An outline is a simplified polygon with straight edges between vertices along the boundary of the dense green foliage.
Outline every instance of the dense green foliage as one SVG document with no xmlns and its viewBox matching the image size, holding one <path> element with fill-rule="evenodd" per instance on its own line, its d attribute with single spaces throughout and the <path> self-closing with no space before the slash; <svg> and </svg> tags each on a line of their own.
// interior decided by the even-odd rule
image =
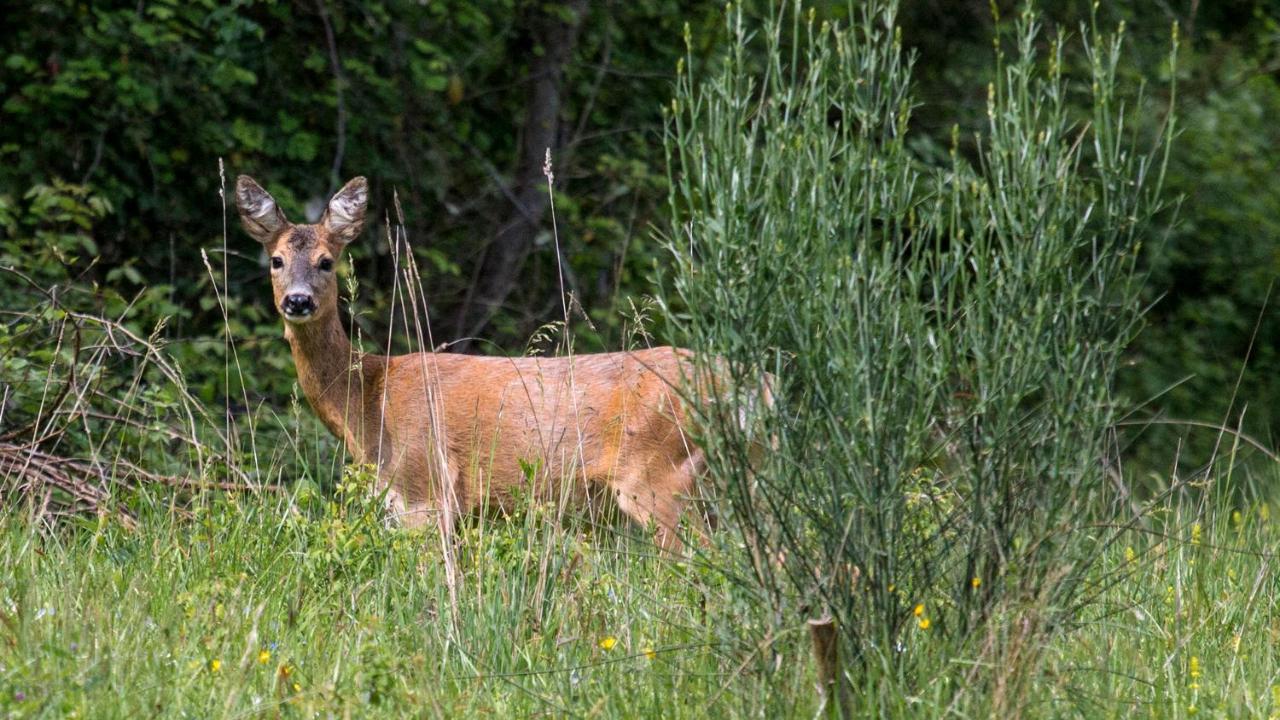
<svg viewBox="0 0 1280 720">
<path fill-rule="evenodd" d="M 92 243 L 63 258 L 73 276 L 129 296 L 143 289 L 164 304 L 139 303 L 145 317 L 171 316 L 167 338 L 217 337 L 223 326 L 199 252 L 204 247 L 219 271 L 226 263 L 230 332 L 250 342 L 277 346 L 253 358 L 282 371 L 276 328 L 259 249 L 234 226 L 224 245 L 220 187 L 237 173 L 251 173 L 270 188 L 293 220 L 305 221 L 347 175 L 364 174 L 373 182 L 371 217 L 395 216 L 392 199 L 398 198 L 444 334 L 452 338 L 453 312 L 464 299 L 491 233 L 511 210 L 508 194 L 525 107 L 524 75 L 530 57 L 543 52 L 526 26 L 532 7 L 512 2 L 282 2 L 28 3 L 7 13 L 0 73 L 0 219 L 38 215 L 40 187 L 72 183 L 103 199 L 105 212 L 80 225 Z M 566 75 L 557 177 L 573 289 L 610 339 L 613 299 L 646 291 L 645 273 L 656 251 L 646 229 L 661 195 L 660 115 L 686 15 L 675 2 L 601 3 L 587 17 Z M 539 241 L 520 284 L 492 337 L 518 347 L 547 316 L 553 300 L 554 253 Z M 352 247 L 353 264 L 364 283 L 359 323 L 381 338 L 393 267 L 380 222 Z M 220 341 L 190 356 L 188 370 L 213 383 L 222 364 Z M 37 238 L 8 259 L 24 267 L 51 265 Z M 290 387 L 279 371 L 261 377 L 278 397 Z M 6 237 L 22 237 L 27 225 L 6 224 Z"/>
<path fill-rule="evenodd" d="M 541 50 L 529 21 L 533 6 L 512 2 L 220 2 L 84 3 L 44 0 L 12 8 L 0 46 L 0 219 L 9 262 L 39 273 L 67 271 L 93 292 L 134 301 L 134 328 L 147 333 L 160 317 L 171 317 L 164 332 L 206 400 L 222 397 L 223 323 L 198 251 L 208 249 L 214 269 L 223 267 L 219 158 L 228 176 L 247 171 L 264 182 L 299 220 L 346 175 L 365 174 L 373 182 L 373 215 L 382 218 L 399 196 L 441 337 L 459 339 L 458 310 L 467 303 L 490 238 L 509 215 L 521 125 L 529 102 L 521 76 Z M 1183 24 L 1184 124 L 1168 183 L 1185 198 L 1172 233 L 1145 241 L 1152 326 L 1136 343 L 1122 387 L 1134 403 L 1162 395 L 1146 410 L 1174 418 L 1235 422 L 1242 404 L 1227 408 L 1256 324 L 1259 331 L 1239 395 L 1252 403 L 1246 428 L 1266 440 L 1279 410 L 1275 349 L 1280 328 L 1263 306 L 1280 251 L 1280 208 L 1267 188 L 1278 184 L 1274 117 L 1280 92 L 1280 16 L 1262 0 L 1214 3 L 1104 3 L 1099 20 L 1128 23 L 1130 61 L 1119 71 L 1125 84 L 1168 80 L 1164 48 L 1172 21 Z M 580 323 L 581 348 L 618 346 L 627 302 L 653 290 L 651 268 L 664 260 L 649 230 L 661 222 L 660 109 L 669 98 L 685 20 L 691 22 L 696 56 L 704 56 L 724 40 L 718 25 L 719 4 L 648 0 L 592 4 L 565 70 L 558 202 L 571 288 L 593 323 Z M 983 80 L 992 60 L 990 37 L 996 29 L 988 2 L 912 3 L 903 9 L 904 45 L 917 54 L 913 154 L 926 163 L 945 164 L 953 124 L 963 129 L 961 152 L 974 160 L 973 133 L 985 123 Z M 233 227 L 225 242 L 227 320 L 255 368 L 250 396 L 283 397 L 290 387 L 257 249 Z M 534 328 L 558 315 L 554 249 L 539 239 L 505 305 L 478 350 L 521 349 Z M 352 248 L 352 269 L 363 280 L 357 320 L 368 337 L 385 339 L 392 255 L 378 227 Z M 73 248 L 47 246 L 49 189 L 56 193 L 98 198 L 92 211 L 81 212 Z M 1041 1 L 1050 37 L 1059 28 L 1077 36 L 1090 4 L 1081 0 Z M 1158 428 L 1143 435 L 1159 461 L 1186 428 Z M 1155 87 L 1138 123 L 1159 124 L 1164 96 Z M 844 3 L 819 4 L 820 17 L 843 18 Z M 1072 44 L 1063 62 L 1077 68 L 1085 61 Z M 21 304 L 16 286 L 3 284 L 6 304 Z M 1080 88 L 1069 88 L 1068 105 L 1082 111 Z"/>
</svg>

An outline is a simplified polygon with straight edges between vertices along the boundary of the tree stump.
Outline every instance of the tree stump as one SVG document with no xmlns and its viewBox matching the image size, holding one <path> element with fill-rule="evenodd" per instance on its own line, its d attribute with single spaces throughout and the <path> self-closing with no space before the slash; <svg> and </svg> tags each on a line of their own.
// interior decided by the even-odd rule
<svg viewBox="0 0 1280 720">
<path fill-rule="evenodd" d="M 851 718 L 850 695 L 847 681 L 843 673 L 840 662 L 837 624 L 829 614 L 821 618 L 808 620 L 814 655 L 817 666 L 818 689 L 820 694 L 820 714 L 846 719 Z"/>
</svg>

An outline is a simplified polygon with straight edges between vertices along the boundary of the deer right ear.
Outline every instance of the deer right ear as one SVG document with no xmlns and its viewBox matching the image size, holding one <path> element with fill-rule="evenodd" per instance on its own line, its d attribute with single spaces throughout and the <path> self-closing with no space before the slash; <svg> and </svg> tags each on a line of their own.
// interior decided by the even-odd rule
<svg viewBox="0 0 1280 720">
<path fill-rule="evenodd" d="M 368 185 L 365 177 L 357 176 L 349 181 L 333 196 L 321 221 L 332 237 L 344 245 L 358 237 L 364 225 L 368 198 Z"/>
<path fill-rule="evenodd" d="M 251 178 L 241 174 L 236 181 L 236 202 L 243 227 L 250 236 L 264 244 L 268 242 L 287 226 L 288 222 L 273 197 Z"/>
</svg>

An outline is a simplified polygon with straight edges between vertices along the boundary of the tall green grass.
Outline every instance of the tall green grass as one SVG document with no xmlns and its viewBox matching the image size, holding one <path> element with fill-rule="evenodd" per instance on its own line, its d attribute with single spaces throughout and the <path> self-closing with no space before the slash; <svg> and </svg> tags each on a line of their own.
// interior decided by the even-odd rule
<svg viewBox="0 0 1280 720">
<path fill-rule="evenodd" d="M 678 564 L 651 555 L 646 537 L 602 531 L 578 520 L 558 525 L 547 508 L 531 508 L 508 521 L 467 527 L 456 553 L 463 580 L 457 619 L 451 622 L 444 567 L 434 537 L 388 529 L 370 513 L 359 473 L 346 475 L 353 492 L 326 498 L 203 497 L 190 518 L 173 512 L 166 496 L 138 502 L 138 527 L 130 531 L 108 517 L 51 531 L 15 512 L 0 520 L 0 710 L 18 718 L 111 717 L 443 717 L 506 716 L 812 718 L 817 705 L 806 637 L 798 623 L 775 631 L 720 569 L 730 558 Z M 1275 505 L 1168 502 L 1143 526 L 1126 529 L 1091 564 L 1082 582 L 1094 599 L 1074 620 L 1072 631 L 1036 638 L 1024 621 L 988 624 L 980 641 L 964 653 L 945 635 L 918 629 L 904 635 L 896 652 L 915 661 L 847 667 L 858 714 L 891 717 L 1275 717 L 1280 711 L 1274 688 L 1280 673 L 1273 595 L 1280 522 Z M 558 548 L 549 582 L 539 582 L 539 560 L 550 542 Z M 987 643 L 1006 648 L 1002 665 L 978 652 Z M 1014 665 L 1036 659 L 1032 670 Z"/>
<path fill-rule="evenodd" d="M 717 633 L 725 618 L 723 581 L 703 568 L 660 561 L 644 551 L 645 540 L 555 524 L 551 510 L 534 508 L 510 522 L 466 529 L 456 549 L 463 585 L 454 619 L 435 536 L 386 529 L 367 495 L 352 492 L 309 508 L 286 499 L 207 498 L 189 519 L 170 512 L 163 499 L 140 512 L 138 529 L 131 532 L 108 520 L 57 533 L 45 533 L 16 514 L 0 518 L 0 561 L 6 569 L 0 591 L 0 711 L 14 717 L 111 717 L 506 716 L 702 717 L 709 706 L 729 715 L 755 704 L 781 717 L 805 681 L 801 665 L 746 693 L 734 672 L 740 647 Z M 550 527 L 561 536 L 551 576 L 538 574 Z"/>
</svg>

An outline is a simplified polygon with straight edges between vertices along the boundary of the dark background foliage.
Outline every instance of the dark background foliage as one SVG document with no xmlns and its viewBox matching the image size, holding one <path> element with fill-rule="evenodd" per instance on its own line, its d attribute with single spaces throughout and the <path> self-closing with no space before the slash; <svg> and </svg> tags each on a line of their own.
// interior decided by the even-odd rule
<svg viewBox="0 0 1280 720">
<path fill-rule="evenodd" d="M 654 267 L 666 258 L 651 228 L 661 225 L 666 181 L 661 149 L 662 121 L 688 21 L 696 53 L 707 55 L 719 44 L 721 3 L 666 0 L 585 2 L 350 0 L 147 1 L 143 2 L 30 2 L 8 8 L 0 45 L 0 265 L 13 266 L 95 309 L 128 316 L 143 334 L 170 316 L 161 333 L 207 401 L 223 398 L 223 321 L 200 250 L 206 251 L 219 283 L 226 263 L 228 326 L 253 368 L 251 394 L 283 404 L 293 381 L 257 247 L 236 228 L 226 208 L 218 190 L 244 172 L 268 186 L 294 221 L 314 218 L 328 194 L 350 175 L 371 180 L 373 218 L 393 217 L 398 198 L 428 294 L 437 340 L 462 340 L 452 351 L 520 352 L 537 327 L 561 315 L 541 160 L 544 147 L 553 147 L 559 225 L 569 288 L 586 311 L 577 326 L 579 349 L 615 348 L 625 342 L 626 313 L 654 288 Z M 1280 318 L 1266 306 L 1280 256 L 1280 9 L 1260 0 L 1104 3 L 1105 21 L 1125 20 L 1130 41 L 1127 85 L 1148 84 L 1144 132 L 1159 126 L 1166 114 L 1170 26 L 1178 21 L 1184 46 L 1179 73 L 1181 129 L 1169 174 L 1170 188 L 1184 197 L 1173 230 L 1145 242 L 1150 325 L 1132 349 L 1122 391 L 1148 415 L 1233 423 L 1248 399 L 1247 430 L 1269 442 L 1280 422 Z M 904 41 L 916 54 L 920 107 L 913 120 L 931 139 L 912 148 L 920 163 L 940 162 L 955 124 L 969 136 L 985 123 L 982 73 L 991 63 L 992 8 L 988 0 L 922 0 L 903 8 Z M 355 320 L 366 337 L 385 343 L 392 262 L 381 221 L 350 252 L 360 284 Z M 1087 0 L 1044 0 L 1042 10 L 1069 33 L 1089 14 Z M 1138 446 L 1166 452 L 1186 429 L 1166 425 L 1145 431 Z M 24 282 L 0 278 L 0 303 L 30 304 Z M 1190 448 L 1208 448 L 1213 434 L 1191 433 Z M 844 3 L 819 4 L 820 12 L 839 19 Z M 999 13 L 1012 15 L 1015 3 L 998 2 Z"/>
</svg>

